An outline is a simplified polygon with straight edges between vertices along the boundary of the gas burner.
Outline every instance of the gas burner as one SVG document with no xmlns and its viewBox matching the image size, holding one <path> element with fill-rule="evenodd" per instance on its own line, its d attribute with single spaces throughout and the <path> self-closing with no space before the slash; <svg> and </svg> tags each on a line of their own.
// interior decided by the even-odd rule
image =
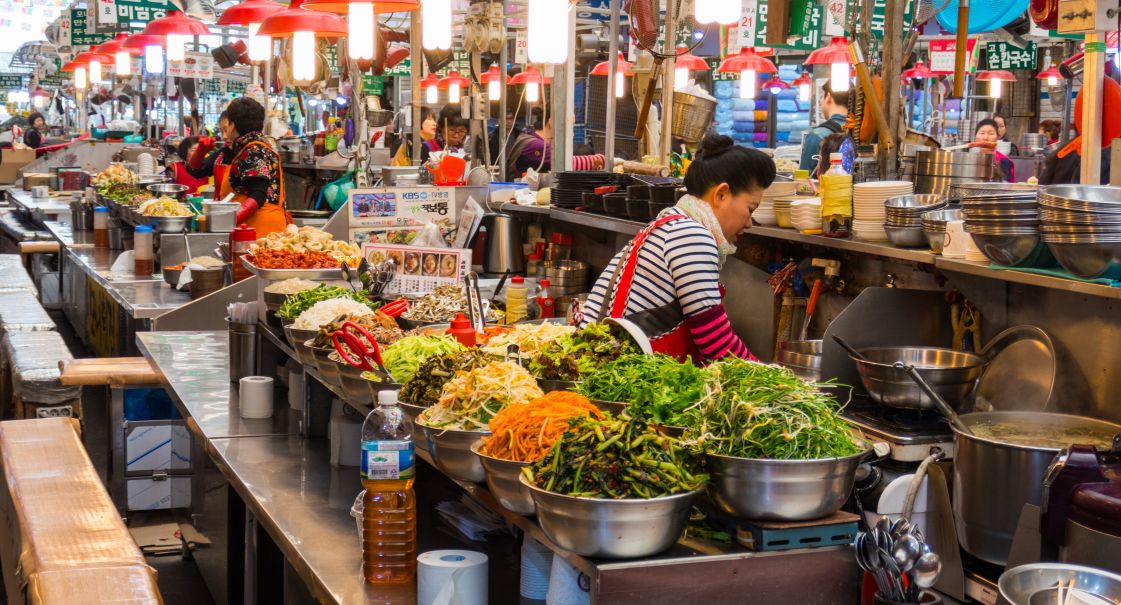
<svg viewBox="0 0 1121 605">
<path fill-rule="evenodd" d="M 868 422 L 876 424 L 894 432 L 922 434 L 933 433 L 947 433 L 949 429 L 947 422 L 939 413 L 920 410 L 912 410 L 896 409 L 874 404 L 853 409 L 853 415 Z"/>
<path fill-rule="evenodd" d="M 890 459 L 906 463 L 919 462 L 929 455 L 933 447 L 940 447 L 947 459 L 953 458 L 953 434 L 947 423 L 938 415 L 931 412 L 891 409 L 876 403 L 865 397 L 858 396 L 847 406 L 842 415 L 849 423 L 860 430 L 871 440 L 887 442 L 891 448 Z"/>
</svg>

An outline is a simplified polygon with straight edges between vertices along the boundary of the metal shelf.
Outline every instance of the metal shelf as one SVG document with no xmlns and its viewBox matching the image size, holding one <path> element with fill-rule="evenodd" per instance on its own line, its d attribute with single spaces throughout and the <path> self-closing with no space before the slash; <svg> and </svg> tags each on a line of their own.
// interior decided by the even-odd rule
<svg viewBox="0 0 1121 605">
<path fill-rule="evenodd" d="M 777 239 L 798 243 L 889 258 L 930 265 L 934 265 L 936 256 L 928 250 L 900 248 L 887 243 L 866 242 L 853 239 L 830 238 L 819 235 L 807 235 L 791 229 L 765 226 L 754 226 L 745 232 L 745 236 L 753 236 Z"/>
<path fill-rule="evenodd" d="M 552 208 L 550 212 L 550 217 L 555 220 L 572 224 L 628 235 L 636 235 L 647 223 L 617 218 L 594 213 L 577 211 L 568 209 Z"/>
<path fill-rule="evenodd" d="M 1106 285 L 1018 271 L 1014 269 L 1002 270 L 992 269 L 989 264 L 982 262 L 971 262 L 938 257 L 935 262 L 935 266 L 944 272 L 953 272 L 1039 287 L 1098 297 L 1117 299 L 1121 297 L 1121 288 Z"/>
</svg>

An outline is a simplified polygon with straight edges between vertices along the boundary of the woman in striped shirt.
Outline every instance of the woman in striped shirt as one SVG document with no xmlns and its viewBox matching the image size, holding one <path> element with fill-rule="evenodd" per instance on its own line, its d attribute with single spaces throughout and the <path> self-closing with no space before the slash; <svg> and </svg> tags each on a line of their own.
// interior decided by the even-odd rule
<svg viewBox="0 0 1121 605">
<path fill-rule="evenodd" d="M 624 318 L 638 325 L 651 340 L 654 351 L 704 362 L 730 355 L 754 359 L 741 339 L 733 331 L 723 304 L 719 275 L 725 258 L 736 251 L 733 241 L 751 225 L 751 214 L 759 205 L 763 191 L 774 181 L 776 170 L 773 160 L 758 150 L 735 146 L 729 137 L 709 134 L 702 142 L 684 180 L 687 193 L 673 208 L 666 209 L 614 257 L 596 282 L 584 308 L 585 323 L 607 317 Z"/>
</svg>

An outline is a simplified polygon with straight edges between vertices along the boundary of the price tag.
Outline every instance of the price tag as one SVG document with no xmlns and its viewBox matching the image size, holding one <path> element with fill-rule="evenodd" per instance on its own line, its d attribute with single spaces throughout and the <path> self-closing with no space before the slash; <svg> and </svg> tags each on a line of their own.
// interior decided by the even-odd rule
<svg viewBox="0 0 1121 605">
<path fill-rule="evenodd" d="M 737 25 L 738 34 L 737 47 L 736 52 L 745 47 L 751 47 L 755 46 L 756 31 L 758 8 L 758 0 L 742 0 L 741 13 L 740 21 Z"/>
<path fill-rule="evenodd" d="M 956 39 L 941 39 L 930 41 L 930 63 L 929 67 L 932 72 L 940 74 L 946 74 L 953 73 L 955 65 L 956 47 Z M 972 64 L 972 57 L 976 44 L 976 39 L 969 39 L 967 49 L 968 55 L 966 68 L 970 71 Z"/>
<path fill-rule="evenodd" d="M 518 64 L 528 64 L 528 35 L 523 31 L 519 31 L 516 36 L 515 47 L 515 53 L 514 62 Z"/>
<path fill-rule="evenodd" d="M 113 24 L 117 24 L 117 13 L 115 0 L 96 0 L 96 5 L 97 9 L 96 18 L 98 26 Z"/>
</svg>

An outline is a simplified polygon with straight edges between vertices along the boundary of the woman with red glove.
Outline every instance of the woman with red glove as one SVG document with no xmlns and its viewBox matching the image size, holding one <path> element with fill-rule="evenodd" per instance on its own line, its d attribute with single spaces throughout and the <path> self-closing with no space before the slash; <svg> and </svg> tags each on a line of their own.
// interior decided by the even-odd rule
<svg viewBox="0 0 1121 605">
<path fill-rule="evenodd" d="M 218 199 L 223 199 L 231 193 L 235 194 L 232 201 L 242 204 L 237 214 L 237 222 L 255 228 L 258 237 L 281 231 L 291 222 L 284 208 L 284 191 L 280 157 L 266 141 L 261 132 L 264 123 L 265 111 L 261 104 L 249 97 L 240 97 L 231 102 L 226 111 L 228 120 L 228 141 L 232 141 L 232 157 L 224 177 L 216 180 L 218 187 Z"/>
<path fill-rule="evenodd" d="M 233 149 L 231 145 L 232 141 L 229 135 L 230 128 L 227 114 L 224 110 L 220 116 L 218 122 L 219 131 L 226 142 L 225 146 L 216 148 L 218 142 L 215 138 L 208 136 L 199 137 L 196 145 L 186 158 L 185 171 L 189 176 L 198 179 L 206 179 L 214 176 L 215 184 L 219 185 L 232 158 Z M 217 185 L 213 194 L 217 196 Z"/>
<path fill-rule="evenodd" d="M 181 161 L 174 162 L 167 168 L 174 183 L 187 186 L 189 195 L 197 195 L 198 188 L 207 183 L 206 178 L 193 176 L 188 169 L 187 160 L 193 157 L 199 146 L 199 138 L 194 136 L 184 137 L 180 143 L 177 152 Z"/>
</svg>

